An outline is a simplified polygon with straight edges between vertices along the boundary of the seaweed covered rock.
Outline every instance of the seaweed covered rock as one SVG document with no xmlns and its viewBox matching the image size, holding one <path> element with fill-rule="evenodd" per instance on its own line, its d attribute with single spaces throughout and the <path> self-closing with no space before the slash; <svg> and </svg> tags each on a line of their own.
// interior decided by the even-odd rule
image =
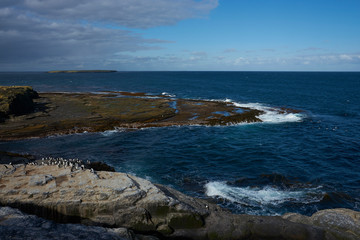
<svg viewBox="0 0 360 240">
<path fill-rule="evenodd" d="M 0 121 L 2 121 L 10 115 L 18 115 L 30 113 L 34 110 L 34 104 L 33 99 L 38 97 L 38 93 L 28 86 L 10 86 L 8 87 L 4 86 L 0 86 Z"/>
</svg>

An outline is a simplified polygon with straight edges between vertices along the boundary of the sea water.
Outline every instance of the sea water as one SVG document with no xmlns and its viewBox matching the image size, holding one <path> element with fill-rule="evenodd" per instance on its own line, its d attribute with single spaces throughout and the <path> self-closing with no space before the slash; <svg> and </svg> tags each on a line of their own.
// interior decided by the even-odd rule
<svg viewBox="0 0 360 240">
<path fill-rule="evenodd" d="M 0 73 L 0 85 L 29 85 L 39 92 L 79 92 L 124 91 L 169 95 L 178 98 L 213 100 L 231 102 L 240 107 L 249 107 L 265 111 L 260 117 L 263 123 L 242 124 L 218 127 L 193 126 L 149 128 L 132 131 L 119 128 L 99 133 L 86 133 L 64 136 L 54 136 L 16 141 L 0 142 L 0 151 L 8 151 L 44 157 L 53 157 L 76 158 L 93 161 L 103 161 L 112 166 L 118 171 L 127 172 L 154 182 L 168 185 L 192 196 L 209 199 L 236 213 L 278 215 L 287 212 L 296 212 L 309 215 L 320 209 L 343 207 L 360 211 L 360 73 L 322 72 L 134 72 L 59 74 L 33 73 Z M 284 107 L 300 110 L 299 113 L 278 113 L 277 109 Z"/>
</svg>

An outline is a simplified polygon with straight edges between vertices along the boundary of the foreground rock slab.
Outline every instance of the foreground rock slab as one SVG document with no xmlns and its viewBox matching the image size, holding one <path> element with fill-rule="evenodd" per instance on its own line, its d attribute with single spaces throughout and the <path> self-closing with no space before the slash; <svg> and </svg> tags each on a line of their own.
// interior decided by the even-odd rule
<svg viewBox="0 0 360 240">
<path fill-rule="evenodd" d="M 349 212 L 338 212 L 341 210 L 329 210 L 324 214 L 318 213 L 312 222 L 306 216 L 296 215 L 286 215 L 282 217 L 240 215 L 232 214 L 207 201 L 190 197 L 165 186 L 153 184 L 146 180 L 123 173 L 86 170 L 79 170 L 73 171 L 69 168 L 43 165 L 1 165 L 0 166 L 0 204 L 20 209 L 25 212 L 56 221 L 62 223 L 79 223 L 87 225 L 95 225 L 110 228 L 125 228 L 135 233 L 155 236 L 159 238 L 198 239 L 360 239 L 358 212 L 347 210 Z M 339 219 L 346 216 L 346 223 L 335 229 L 330 220 L 334 218 Z"/>
</svg>

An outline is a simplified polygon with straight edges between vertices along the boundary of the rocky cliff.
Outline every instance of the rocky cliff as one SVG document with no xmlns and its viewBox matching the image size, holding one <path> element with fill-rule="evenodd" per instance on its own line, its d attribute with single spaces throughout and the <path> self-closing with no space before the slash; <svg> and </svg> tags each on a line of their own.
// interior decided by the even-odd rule
<svg viewBox="0 0 360 240">
<path fill-rule="evenodd" d="M 201 199 L 192 198 L 166 186 L 154 184 L 146 180 L 125 173 L 97 171 L 72 163 L 57 162 L 45 163 L 38 164 L 0 165 L 0 203 L 5 206 L 11 206 L 32 214 L 62 223 L 79 223 L 87 225 L 95 225 L 110 228 L 125 228 L 132 232 L 160 238 L 185 239 L 315 239 L 360 239 L 360 213 L 351 210 L 339 209 L 321 211 L 310 217 L 303 216 L 298 214 L 287 214 L 283 216 L 262 216 L 236 215 L 222 209 L 218 206 Z"/>
</svg>

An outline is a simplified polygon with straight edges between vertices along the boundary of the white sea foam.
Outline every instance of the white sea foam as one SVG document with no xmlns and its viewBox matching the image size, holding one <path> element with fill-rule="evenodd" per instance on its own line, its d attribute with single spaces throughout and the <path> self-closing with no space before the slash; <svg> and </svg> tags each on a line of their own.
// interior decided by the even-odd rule
<svg viewBox="0 0 360 240">
<path fill-rule="evenodd" d="M 215 182 L 210 182 L 205 185 L 206 195 L 212 197 L 220 197 L 232 202 L 250 206 L 269 205 L 275 205 L 287 202 L 300 203 L 306 203 L 319 202 L 323 198 L 323 194 L 319 188 L 312 188 L 297 190 L 283 190 L 273 187 L 267 186 L 260 188 L 240 187 L 230 186 L 223 182 L 213 181 Z"/>
<path fill-rule="evenodd" d="M 165 92 L 162 92 L 162 95 L 168 97 L 176 97 L 176 95 Z"/>
<path fill-rule="evenodd" d="M 305 116 L 304 114 L 288 112 L 285 110 L 277 108 L 269 107 L 259 103 L 239 103 L 233 102 L 233 104 L 237 107 L 243 108 L 247 108 L 259 110 L 264 112 L 264 113 L 257 117 L 262 121 L 266 123 L 277 123 L 294 122 L 298 122 L 302 121 Z"/>
<path fill-rule="evenodd" d="M 266 123 L 276 123 L 297 122 L 301 122 L 306 116 L 305 114 L 301 113 L 299 113 L 287 112 L 286 109 L 282 109 L 274 107 L 270 107 L 260 103 L 242 103 L 236 102 L 231 99 L 227 98 L 223 99 L 204 99 L 207 101 L 223 102 L 230 103 L 237 107 L 242 108 L 246 108 L 259 110 L 265 112 L 257 117 L 263 122 Z M 244 123 L 247 124 L 249 123 Z"/>
<path fill-rule="evenodd" d="M 112 130 L 107 130 L 103 132 L 101 132 L 102 135 L 107 137 L 112 135 L 116 133 L 123 132 L 126 130 L 124 128 L 120 128 L 116 127 Z"/>
</svg>

